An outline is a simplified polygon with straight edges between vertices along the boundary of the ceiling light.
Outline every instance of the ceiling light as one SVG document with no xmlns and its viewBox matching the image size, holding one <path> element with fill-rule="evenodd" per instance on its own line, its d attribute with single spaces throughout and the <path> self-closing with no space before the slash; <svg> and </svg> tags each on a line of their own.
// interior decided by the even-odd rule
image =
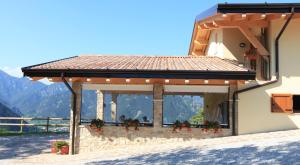
<svg viewBox="0 0 300 165">
<path fill-rule="evenodd" d="M 86 81 L 89 82 L 92 80 L 89 78 L 87 78 Z"/>
<path fill-rule="evenodd" d="M 229 81 L 227 80 L 224 81 L 225 84 L 229 84 Z"/>
<path fill-rule="evenodd" d="M 286 14 L 282 14 L 281 17 L 284 18 L 286 17 Z"/>
<path fill-rule="evenodd" d="M 167 78 L 165 81 L 165 83 L 169 83 L 170 82 Z"/>
<path fill-rule="evenodd" d="M 209 80 L 204 80 L 204 83 L 207 84 L 209 83 Z"/>
<path fill-rule="evenodd" d="M 72 81 L 72 78 L 69 78 L 69 81 Z"/>
<path fill-rule="evenodd" d="M 184 81 L 186 84 L 190 82 L 189 80 L 186 80 Z"/>
<path fill-rule="evenodd" d="M 145 82 L 148 83 L 151 81 L 148 79 L 146 79 Z"/>
<path fill-rule="evenodd" d="M 110 82 L 111 80 L 110 79 L 106 79 L 106 82 Z"/>
<path fill-rule="evenodd" d="M 261 18 L 265 18 L 266 16 L 266 14 L 262 14 L 261 17 Z"/>
<path fill-rule="evenodd" d="M 130 79 L 128 79 L 124 80 L 128 83 L 130 82 Z"/>
<path fill-rule="evenodd" d="M 227 17 L 227 14 L 222 14 L 222 17 Z"/>
<path fill-rule="evenodd" d="M 242 18 L 246 18 L 246 14 L 242 14 Z"/>
</svg>

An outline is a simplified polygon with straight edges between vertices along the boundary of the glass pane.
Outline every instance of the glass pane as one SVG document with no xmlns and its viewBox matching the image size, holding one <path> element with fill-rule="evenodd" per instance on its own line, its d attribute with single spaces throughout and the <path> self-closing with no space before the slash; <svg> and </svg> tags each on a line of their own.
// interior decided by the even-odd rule
<svg viewBox="0 0 300 165">
<path fill-rule="evenodd" d="M 126 119 L 130 118 L 133 119 L 137 119 L 142 123 L 152 123 L 153 121 L 153 96 L 149 94 L 119 94 L 117 98 L 117 121 L 120 122 L 120 116 L 124 115 Z"/>
<path fill-rule="evenodd" d="M 187 120 L 188 121 L 192 124 L 202 124 L 203 120 L 203 101 L 204 101 L 202 96 L 186 95 L 164 95 L 163 106 L 163 124 L 171 124 L 178 120 L 182 122 Z"/>
<path fill-rule="evenodd" d="M 104 95 L 104 121 L 107 122 L 116 122 L 112 120 L 111 115 L 111 107 L 112 95 L 109 93 L 105 92 Z"/>
<path fill-rule="evenodd" d="M 84 121 L 88 121 L 95 118 L 96 116 L 97 97 L 96 91 L 94 90 L 82 90 L 82 100 L 81 115 L 81 119 L 84 123 Z"/>
</svg>

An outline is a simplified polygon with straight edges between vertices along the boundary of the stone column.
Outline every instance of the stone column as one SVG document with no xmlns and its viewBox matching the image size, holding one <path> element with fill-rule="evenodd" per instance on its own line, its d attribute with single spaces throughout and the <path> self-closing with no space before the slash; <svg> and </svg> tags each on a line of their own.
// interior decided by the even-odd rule
<svg viewBox="0 0 300 165">
<path fill-rule="evenodd" d="M 72 88 L 76 94 L 76 107 L 75 114 L 76 112 L 75 119 L 75 132 L 74 136 L 75 148 L 75 153 L 78 153 L 79 151 L 79 144 L 80 132 L 79 128 L 80 120 L 81 102 L 81 83 L 77 82 L 73 82 L 75 83 L 72 83 Z M 73 101 L 74 103 L 73 95 L 71 95 L 71 102 L 70 119 L 70 144 L 69 142 L 70 146 L 69 153 L 72 154 L 72 141 L 73 119 Z"/>
<path fill-rule="evenodd" d="M 104 109 L 103 104 L 104 106 L 104 95 L 102 91 L 98 90 L 97 91 L 97 107 L 96 114 L 96 118 L 99 119 L 103 120 L 103 115 Z"/>
<path fill-rule="evenodd" d="M 230 84 L 229 87 L 229 102 L 228 100 L 229 106 L 228 105 L 229 109 L 229 125 L 232 132 L 233 124 L 233 112 L 232 114 L 233 110 L 233 95 L 234 91 L 238 90 L 237 89 L 237 85 L 235 84 Z M 237 102 L 239 100 L 236 100 L 236 104 L 235 119 L 234 117 L 235 121 L 235 130 L 238 135 L 238 123 Z"/>
<path fill-rule="evenodd" d="M 117 113 L 116 115 L 117 111 L 117 100 L 118 94 L 114 93 L 112 93 L 111 109 L 111 117 L 112 121 L 116 121 L 116 117 Z"/>
<path fill-rule="evenodd" d="M 154 88 L 153 92 L 154 92 L 153 98 L 154 104 L 153 103 L 154 112 L 153 110 L 154 114 L 154 128 L 158 128 L 162 127 L 162 116 L 163 100 L 163 85 L 161 84 L 154 84 Z"/>
</svg>

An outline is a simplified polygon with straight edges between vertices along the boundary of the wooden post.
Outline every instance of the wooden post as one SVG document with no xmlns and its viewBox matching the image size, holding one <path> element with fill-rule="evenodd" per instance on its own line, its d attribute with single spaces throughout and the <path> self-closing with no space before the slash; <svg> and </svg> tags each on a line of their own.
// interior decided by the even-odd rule
<svg viewBox="0 0 300 165">
<path fill-rule="evenodd" d="M 23 133 L 23 119 L 21 119 L 20 122 L 21 126 L 20 124 L 20 133 Z"/>
<path fill-rule="evenodd" d="M 46 132 L 48 133 L 49 129 L 49 117 L 47 117 Z"/>
</svg>

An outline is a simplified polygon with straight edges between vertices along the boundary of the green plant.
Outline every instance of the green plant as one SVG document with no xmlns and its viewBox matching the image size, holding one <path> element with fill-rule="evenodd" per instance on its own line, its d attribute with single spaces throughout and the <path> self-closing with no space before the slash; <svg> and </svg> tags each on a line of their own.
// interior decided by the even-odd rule
<svg viewBox="0 0 300 165">
<path fill-rule="evenodd" d="M 191 131 L 191 126 L 190 122 L 186 120 L 187 121 L 181 122 L 178 120 L 176 120 L 173 125 L 173 132 L 177 132 L 175 131 L 180 130 L 183 128 L 187 128 L 188 131 Z"/>
<path fill-rule="evenodd" d="M 191 117 L 190 122 L 191 123 L 197 125 L 202 124 L 204 120 L 204 113 L 203 108 L 200 108 L 200 109 L 197 114 Z"/>
<path fill-rule="evenodd" d="M 213 130 L 215 134 L 216 132 L 217 134 L 220 130 L 221 132 L 221 126 L 218 121 L 205 121 L 204 124 L 204 128 L 202 129 L 206 132 L 210 130 Z"/>
<path fill-rule="evenodd" d="M 100 119 L 93 119 L 91 122 L 91 127 L 101 128 L 100 129 L 104 126 L 104 121 Z"/>
<path fill-rule="evenodd" d="M 127 132 L 129 129 L 129 127 L 134 127 L 135 130 L 139 130 L 138 127 L 140 124 L 139 120 L 138 119 L 134 119 L 128 118 L 127 120 L 124 115 L 120 116 L 120 118 L 119 118 L 122 123 L 123 127 L 124 125 Z"/>
<path fill-rule="evenodd" d="M 63 146 L 69 146 L 68 142 L 64 141 L 57 141 L 53 143 L 55 144 L 54 145 L 58 152 Z"/>
</svg>

